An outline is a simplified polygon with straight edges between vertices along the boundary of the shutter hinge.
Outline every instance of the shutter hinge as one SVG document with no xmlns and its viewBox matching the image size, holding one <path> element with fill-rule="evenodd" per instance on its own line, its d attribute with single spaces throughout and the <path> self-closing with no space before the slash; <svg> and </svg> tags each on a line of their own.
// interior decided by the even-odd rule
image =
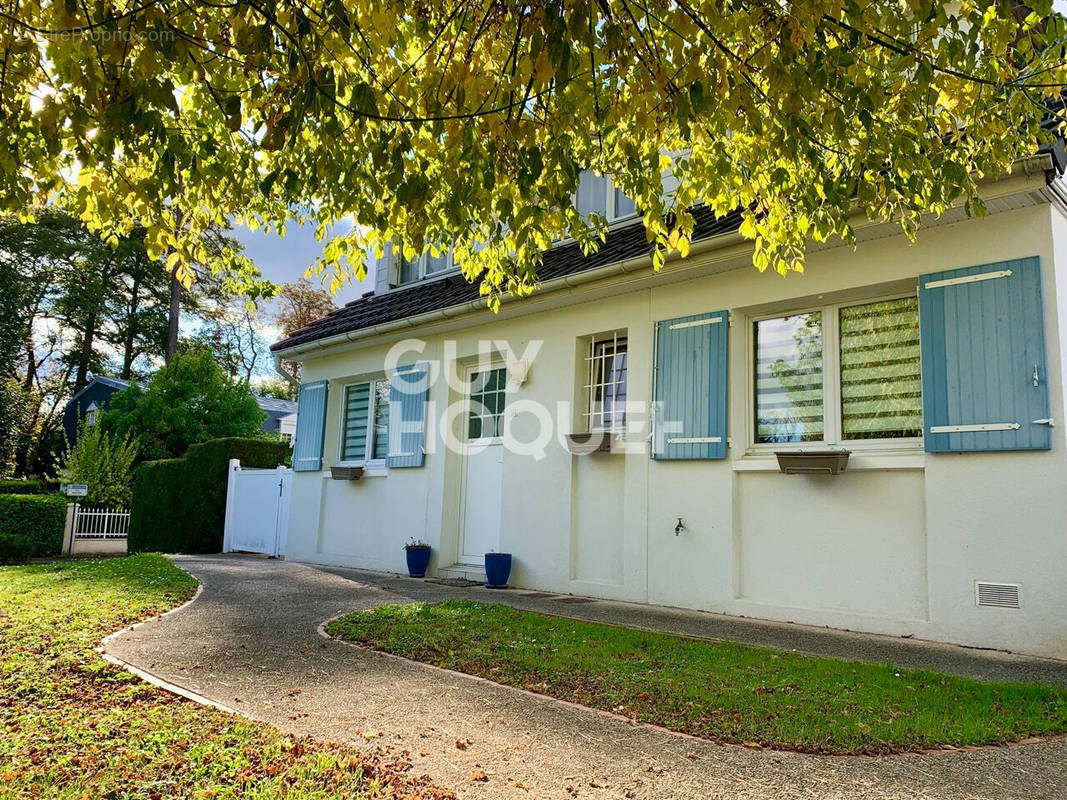
<svg viewBox="0 0 1067 800">
<path fill-rule="evenodd" d="M 928 429 L 931 434 L 953 433 L 984 432 L 1017 430 L 1022 426 L 1017 422 L 1005 423 L 994 423 L 972 424 L 932 426 Z"/>
<path fill-rule="evenodd" d="M 1040 424 L 1047 425 L 1053 427 L 1055 423 L 1053 418 L 1044 418 L 1040 419 L 1032 420 L 1032 424 Z"/>
</svg>

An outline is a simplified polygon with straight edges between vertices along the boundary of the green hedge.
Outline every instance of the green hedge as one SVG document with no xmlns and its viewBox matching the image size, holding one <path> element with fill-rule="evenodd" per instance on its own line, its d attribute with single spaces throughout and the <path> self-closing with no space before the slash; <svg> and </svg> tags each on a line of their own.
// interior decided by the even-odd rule
<svg viewBox="0 0 1067 800">
<path fill-rule="evenodd" d="M 229 460 L 237 457 L 246 468 L 273 468 L 283 463 L 289 452 L 288 443 L 258 439 L 226 438 L 191 446 L 183 458 L 146 462 L 140 467 L 134 481 L 128 544 L 129 552 L 216 553 L 222 550 L 224 520 Z"/>
<path fill-rule="evenodd" d="M 0 495 L 12 494 L 15 495 L 36 495 L 43 494 L 50 491 L 49 487 L 43 482 L 37 479 L 28 479 L 26 480 L 0 480 Z"/>
<path fill-rule="evenodd" d="M 60 555 L 66 517 L 67 498 L 58 494 L 30 495 L 0 494 L 0 562 L 20 561 L 30 557 L 44 557 Z"/>
</svg>

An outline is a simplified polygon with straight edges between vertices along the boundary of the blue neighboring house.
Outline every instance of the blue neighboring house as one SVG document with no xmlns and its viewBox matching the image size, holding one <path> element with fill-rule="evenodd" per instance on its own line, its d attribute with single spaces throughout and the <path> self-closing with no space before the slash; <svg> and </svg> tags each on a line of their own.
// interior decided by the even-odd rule
<svg viewBox="0 0 1067 800">
<path fill-rule="evenodd" d="M 63 425 L 67 440 L 72 444 L 76 441 L 78 424 L 83 417 L 92 424 L 98 414 L 109 409 L 111 396 L 115 393 L 129 388 L 132 382 L 121 379 L 103 376 L 96 376 L 65 405 Z M 278 431 L 289 438 L 295 428 L 296 402 L 270 397 L 257 397 L 257 402 L 261 409 L 267 414 L 267 418 L 261 426 L 262 430 L 270 432 Z"/>
</svg>

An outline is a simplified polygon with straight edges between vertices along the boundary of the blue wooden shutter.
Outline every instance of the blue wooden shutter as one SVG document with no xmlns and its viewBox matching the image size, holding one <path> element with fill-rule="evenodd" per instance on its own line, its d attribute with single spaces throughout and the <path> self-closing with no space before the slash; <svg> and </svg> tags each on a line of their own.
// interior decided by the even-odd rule
<svg viewBox="0 0 1067 800">
<path fill-rule="evenodd" d="M 657 322 L 654 388 L 655 412 L 653 444 L 653 458 L 665 460 L 676 459 L 725 459 L 727 449 L 727 359 L 729 316 L 727 311 L 719 311 Z"/>
<path fill-rule="evenodd" d="M 424 447 L 426 407 L 428 392 L 428 367 L 424 363 L 398 368 L 390 377 L 390 424 L 388 467 L 422 467 L 424 460 Z"/>
<path fill-rule="evenodd" d="M 1051 441 L 1040 260 L 1032 257 L 923 275 L 919 284 L 921 353 L 925 451 L 952 452 L 1050 449 Z"/>
<path fill-rule="evenodd" d="M 323 380 L 301 384 L 298 399 L 297 421 L 293 457 L 293 471 L 316 471 L 321 470 L 328 390 L 328 381 Z"/>
</svg>

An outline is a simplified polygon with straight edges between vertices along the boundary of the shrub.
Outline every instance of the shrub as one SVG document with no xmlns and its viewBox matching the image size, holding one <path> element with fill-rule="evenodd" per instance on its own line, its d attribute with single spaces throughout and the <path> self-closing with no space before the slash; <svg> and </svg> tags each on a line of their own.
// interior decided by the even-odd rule
<svg viewBox="0 0 1067 800">
<path fill-rule="evenodd" d="M 283 463 L 289 451 L 287 443 L 258 439 L 229 438 L 216 440 L 192 446 L 184 458 L 146 462 L 138 469 L 134 483 L 128 544 L 128 552 L 215 553 L 222 550 L 229 459 L 237 458 L 247 468 L 273 468 Z"/>
<path fill-rule="evenodd" d="M 60 494 L 34 495 L 17 495 L 0 495 L 0 559 L 21 560 L 31 556 L 42 557 L 60 555 L 66 517 L 67 499 Z"/>
<path fill-rule="evenodd" d="M 128 434 L 122 437 L 109 435 L 98 425 L 91 425 L 84 421 L 79 426 L 76 444 L 66 452 L 60 474 L 61 479 L 66 483 L 83 484 L 87 486 L 87 494 L 84 502 L 116 508 L 124 508 L 130 505 L 134 466 L 138 451 L 138 445 Z"/>
<path fill-rule="evenodd" d="M 5 494 L 28 495 L 44 494 L 49 491 L 49 487 L 42 481 L 38 479 L 28 479 L 24 480 L 0 480 L 0 495 Z"/>
<path fill-rule="evenodd" d="M 109 410 L 103 414 L 100 424 L 109 432 L 136 437 L 141 445 L 141 456 L 146 459 L 181 458 L 192 445 L 220 438 L 255 436 L 266 418 L 246 382 L 232 380 L 224 373 L 210 351 L 198 350 L 176 356 L 170 363 L 155 374 L 145 390 L 133 383 L 127 390 L 111 395 Z"/>
<path fill-rule="evenodd" d="M 34 549 L 33 542 L 27 537 L 5 534 L 0 534 L 0 564 L 9 564 L 23 562 L 34 556 Z"/>
</svg>

